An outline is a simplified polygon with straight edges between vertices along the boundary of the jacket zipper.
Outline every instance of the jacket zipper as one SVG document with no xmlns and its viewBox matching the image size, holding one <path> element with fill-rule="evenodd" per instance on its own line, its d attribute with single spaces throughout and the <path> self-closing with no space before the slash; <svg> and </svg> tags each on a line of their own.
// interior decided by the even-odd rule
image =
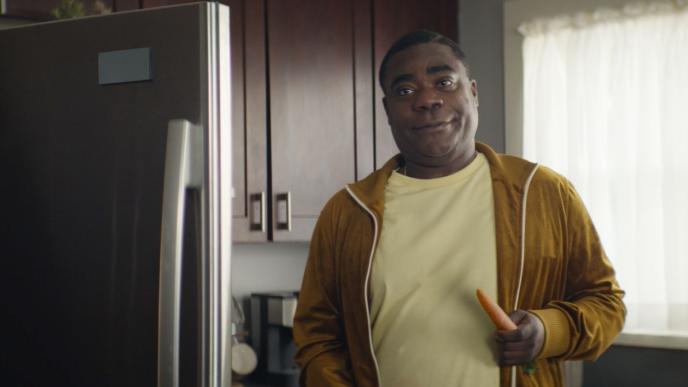
<svg viewBox="0 0 688 387">
<path fill-rule="evenodd" d="M 374 231 L 373 242 L 369 258 L 364 285 L 364 300 L 366 311 L 367 327 L 370 349 L 374 364 L 379 387 L 381 385 L 381 381 L 378 363 L 375 354 L 372 336 L 370 318 L 370 312 L 368 302 L 368 292 L 370 276 L 372 265 L 372 263 L 378 236 L 378 221 L 376 217 L 370 209 L 350 190 L 349 186 L 346 186 L 346 189 L 349 194 L 372 218 L 374 225 Z"/>
<path fill-rule="evenodd" d="M 526 180 L 524 187 L 524 191 L 522 203 L 521 218 L 520 243 L 520 263 L 519 274 L 513 310 L 518 309 L 518 301 L 519 301 L 525 263 L 525 243 L 526 221 L 527 198 L 530 184 L 539 166 L 536 163 Z M 516 366 L 511 366 L 511 386 L 516 387 Z"/>
</svg>

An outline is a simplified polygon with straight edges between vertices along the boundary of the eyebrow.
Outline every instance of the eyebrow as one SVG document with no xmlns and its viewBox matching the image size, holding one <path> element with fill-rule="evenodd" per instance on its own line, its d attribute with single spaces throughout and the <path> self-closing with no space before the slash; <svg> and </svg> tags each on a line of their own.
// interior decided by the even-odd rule
<svg viewBox="0 0 688 387">
<path fill-rule="evenodd" d="M 399 83 L 406 81 L 412 81 L 416 78 L 411 74 L 402 74 L 395 77 L 390 86 L 390 89 L 394 89 L 395 86 Z"/>
<path fill-rule="evenodd" d="M 433 66 L 429 67 L 426 71 L 427 74 L 434 74 L 442 72 L 455 72 L 455 71 L 451 66 L 447 65 L 439 65 L 437 66 Z"/>
<path fill-rule="evenodd" d="M 438 65 L 436 66 L 431 66 L 426 69 L 426 74 L 430 75 L 445 72 L 453 72 L 457 71 L 448 65 Z M 391 90 L 399 83 L 406 81 L 412 81 L 416 78 L 411 74 L 401 74 L 396 77 L 393 80 L 390 86 Z"/>
</svg>

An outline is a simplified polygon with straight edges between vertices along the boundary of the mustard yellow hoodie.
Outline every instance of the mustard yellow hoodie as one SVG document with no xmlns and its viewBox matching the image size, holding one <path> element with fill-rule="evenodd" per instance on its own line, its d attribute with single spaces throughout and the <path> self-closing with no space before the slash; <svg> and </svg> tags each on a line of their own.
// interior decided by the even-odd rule
<svg viewBox="0 0 688 387">
<path fill-rule="evenodd" d="M 485 155 L 489 162 L 493 185 L 497 249 L 498 303 L 508 313 L 516 309 L 529 310 L 541 319 L 545 327 L 545 342 L 536 362 L 537 370 L 531 375 L 524 373 L 521 367 L 502 367 L 501 386 L 563 386 L 561 361 L 567 359 L 596 359 L 612 342 L 623 326 L 625 315 L 624 297 L 589 215 L 574 188 L 565 178 L 549 169 L 512 156 L 498 154 L 484 144 L 476 143 L 477 150 Z M 371 387 L 380 385 L 377 364 L 372 347 L 369 310 L 370 298 L 368 292 L 371 262 L 383 222 L 384 190 L 389 175 L 404 162 L 399 154 L 365 179 L 350 185 L 333 196 L 323 209 L 314 231 L 294 322 L 294 337 L 297 347 L 296 361 L 302 369 L 301 384 L 310 387 L 343 386 Z"/>
</svg>

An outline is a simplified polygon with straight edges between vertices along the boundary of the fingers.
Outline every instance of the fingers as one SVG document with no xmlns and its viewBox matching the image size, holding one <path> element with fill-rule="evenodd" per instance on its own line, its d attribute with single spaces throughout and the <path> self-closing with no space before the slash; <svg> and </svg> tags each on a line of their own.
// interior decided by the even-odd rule
<svg viewBox="0 0 688 387">
<path fill-rule="evenodd" d="M 538 318 L 531 314 L 521 310 L 517 310 L 510 314 L 510 318 L 517 324 L 517 329 L 512 331 L 497 331 L 495 337 L 499 346 L 499 360 L 501 365 L 504 366 L 523 364 L 533 360 L 539 351 L 543 343 L 544 335 L 544 328 Z"/>
<path fill-rule="evenodd" d="M 519 342 L 515 342 L 503 343 L 500 345 L 504 352 L 513 352 L 526 351 L 530 351 L 534 348 L 533 347 L 532 343 L 528 341 L 523 341 Z"/>
<path fill-rule="evenodd" d="M 513 365 L 526 363 L 532 359 L 536 349 L 536 343 L 532 340 L 523 340 L 525 341 L 509 342 L 503 342 L 499 343 L 499 360 L 501 365 Z"/>
<path fill-rule="evenodd" d="M 498 342 L 517 342 L 522 341 L 526 338 L 524 330 L 519 326 L 516 330 L 510 331 L 497 331 L 495 335 Z"/>
<path fill-rule="evenodd" d="M 513 352 L 504 352 L 498 361 L 501 366 L 506 366 L 519 365 L 527 363 L 530 359 L 529 358 L 529 353 L 521 351 L 517 351 Z"/>
<path fill-rule="evenodd" d="M 527 340 L 537 333 L 537 327 L 535 324 L 534 317 L 525 311 L 518 310 L 511 313 L 510 318 L 517 324 L 517 329 L 512 331 L 497 331 L 496 334 L 497 341 L 506 342 L 517 342 Z"/>
</svg>

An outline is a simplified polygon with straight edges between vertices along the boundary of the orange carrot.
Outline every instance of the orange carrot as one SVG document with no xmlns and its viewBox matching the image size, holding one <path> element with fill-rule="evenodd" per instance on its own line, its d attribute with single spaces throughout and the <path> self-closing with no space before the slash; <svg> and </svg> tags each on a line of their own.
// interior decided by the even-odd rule
<svg viewBox="0 0 688 387">
<path fill-rule="evenodd" d="M 507 331 L 517 330 L 517 326 L 515 324 L 501 308 L 486 294 L 479 288 L 476 291 L 476 295 L 482 307 L 488 315 L 497 328 L 498 330 Z M 533 374 L 537 370 L 537 366 L 535 364 L 535 359 L 522 366 L 525 372 L 529 375 Z"/>
<path fill-rule="evenodd" d="M 497 328 L 499 330 L 509 331 L 517 329 L 516 325 L 500 307 L 484 292 L 479 287 L 476 291 L 476 295 L 480 304 Z"/>
</svg>

